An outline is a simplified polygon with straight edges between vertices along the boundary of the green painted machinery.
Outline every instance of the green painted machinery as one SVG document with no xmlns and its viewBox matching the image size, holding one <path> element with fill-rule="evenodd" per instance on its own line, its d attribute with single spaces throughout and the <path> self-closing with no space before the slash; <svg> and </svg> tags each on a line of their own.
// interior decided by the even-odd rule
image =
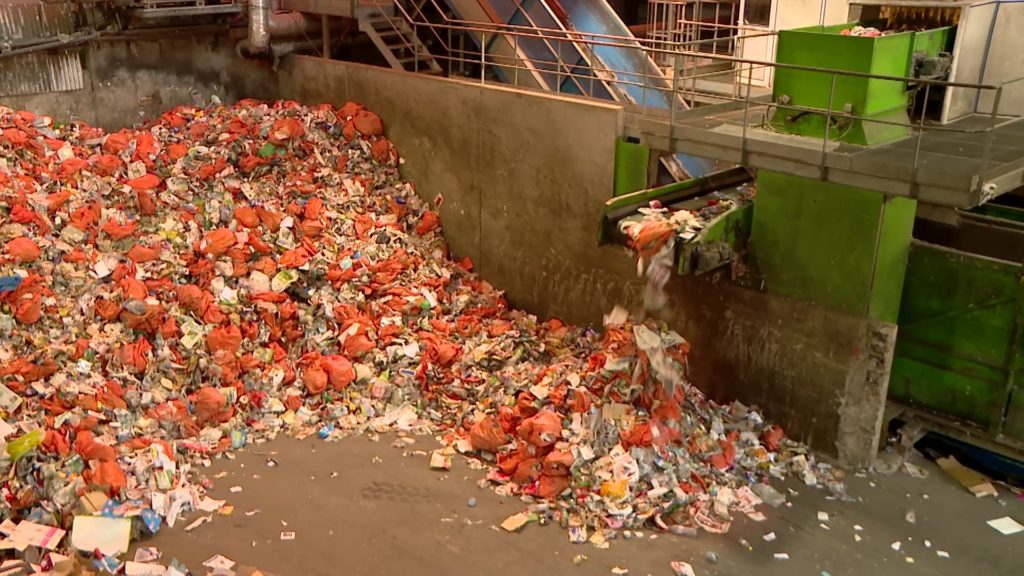
<svg viewBox="0 0 1024 576">
<path fill-rule="evenodd" d="M 797 65 L 804 68 L 778 68 L 775 72 L 773 99 L 777 106 L 771 118 L 773 128 L 782 132 L 819 138 L 826 135 L 831 140 L 863 145 L 878 145 L 908 136 L 908 107 L 913 101 L 919 86 L 905 81 L 836 74 L 819 70 L 836 70 L 900 78 L 930 75 L 924 63 L 945 57 L 953 38 L 951 25 L 927 30 L 887 33 L 880 36 L 855 36 L 842 34 L 858 26 L 887 30 L 887 20 L 781 30 L 778 35 L 776 61 L 781 64 Z"/>
</svg>

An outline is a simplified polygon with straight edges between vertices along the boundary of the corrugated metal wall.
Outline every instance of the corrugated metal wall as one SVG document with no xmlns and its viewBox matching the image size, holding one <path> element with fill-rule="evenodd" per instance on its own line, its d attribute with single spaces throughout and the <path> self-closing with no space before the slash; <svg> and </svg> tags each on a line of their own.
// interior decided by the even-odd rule
<svg viewBox="0 0 1024 576">
<path fill-rule="evenodd" d="M 0 3 L 0 97 L 60 91 L 79 90 L 85 85 L 79 50 L 44 51 L 8 56 L 3 55 L 4 51 L 14 50 L 74 33 L 75 29 L 75 15 L 72 5 L 67 3 L 49 3 L 38 0 L 7 0 Z"/>
</svg>

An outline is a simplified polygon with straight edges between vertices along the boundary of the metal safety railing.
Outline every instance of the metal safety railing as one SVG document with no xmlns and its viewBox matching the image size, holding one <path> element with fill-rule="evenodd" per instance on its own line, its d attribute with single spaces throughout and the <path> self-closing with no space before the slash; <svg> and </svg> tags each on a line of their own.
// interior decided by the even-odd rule
<svg viewBox="0 0 1024 576">
<path fill-rule="evenodd" d="M 958 82 L 847 71 L 758 60 L 699 50 L 707 42 L 721 42 L 721 37 L 683 39 L 667 49 L 662 39 L 625 37 L 605 34 L 456 19 L 436 0 L 415 0 L 408 5 L 400 0 L 395 2 L 394 19 L 404 19 L 416 34 L 429 35 L 438 51 L 434 56 L 439 62 L 447 63 L 449 74 L 475 78 L 482 83 L 490 82 L 490 72 L 498 69 L 527 74 L 541 72 L 575 80 L 583 93 L 575 96 L 594 97 L 594 91 L 585 89 L 588 83 L 604 82 L 616 87 L 637 87 L 643 93 L 639 101 L 626 101 L 627 111 L 640 117 L 668 123 L 670 142 L 684 114 L 693 117 L 686 109 L 703 95 L 698 80 L 723 75 L 720 71 L 700 72 L 695 64 L 699 60 L 720 62 L 732 66 L 734 89 L 731 94 L 715 94 L 719 102 L 733 104 L 733 111 L 742 110 L 740 150 L 744 158 L 748 155 L 749 132 L 752 127 L 768 127 L 768 113 L 781 110 L 797 114 L 823 115 L 826 128 L 820 138 L 820 168 L 825 171 L 830 144 L 837 145 L 839 136 L 827 128 L 837 121 L 884 125 L 906 129 L 908 137 L 915 138 L 912 171 L 916 178 L 922 155 L 922 139 L 927 133 L 985 134 L 979 174 L 991 168 L 994 132 L 1008 122 L 1016 121 L 1017 117 L 1000 112 L 1003 91 L 1024 77 L 1000 84 Z M 835 100 L 837 82 L 846 77 L 898 82 L 924 92 L 925 107 L 932 90 L 968 90 L 979 96 L 988 94 L 992 103 L 984 123 L 967 126 L 941 125 L 928 121 L 924 109 L 916 119 L 901 121 L 870 117 Z M 754 72 L 788 70 L 816 73 L 829 77 L 828 106 L 824 110 L 781 101 L 771 102 L 752 98 Z M 670 79 L 644 72 L 611 68 L 592 54 L 600 46 L 642 51 L 647 58 L 670 64 Z M 531 40 L 542 40 L 555 48 L 554 53 L 560 55 L 559 44 L 570 43 L 582 48 L 590 55 L 587 71 L 578 63 L 567 62 L 557 58 L 552 61 L 532 61 L 520 55 L 519 44 Z M 648 106 L 648 94 L 660 94 L 670 103 L 668 110 Z M 511 53 L 492 53 L 487 48 L 499 41 L 511 46 Z M 733 25 L 734 40 L 743 41 L 747 28 Z M 433 15 L 427 14 L 426 7 L 431 7 Z M 458 43 L 460 37 L 472 40 Z"/>
</svg>

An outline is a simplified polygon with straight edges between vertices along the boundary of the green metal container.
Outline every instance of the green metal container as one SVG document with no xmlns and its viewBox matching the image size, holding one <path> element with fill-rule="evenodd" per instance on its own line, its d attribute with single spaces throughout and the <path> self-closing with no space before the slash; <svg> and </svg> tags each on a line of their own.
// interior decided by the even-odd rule
<svg viewBox="0 0 1024 576">
<path fill-rule="evenodd" d="M 827 132 L 829 139 L 864 145 L 879 145 L 909 135 L 907 110 L 909 98 L 907 82 L 903 81 L 836 75 L 826 72 L 776 68 L 772 98 L 779 105 L 771 119 L 774 128 L 783 132 L 821 138 Z M 872 37 L 842 35 L 842 31 L 858 25 L 871 26 L 884 30 L 886 23 L 882 21 L 821 26 L 780 31 L 778 35 L 776 63 L 898 77 L 911 76 L 912 55 L 915 49 L 933 55 L 945 49 L 948 44 L 952 27 L 939 28 L 920 32 L 904 32 Z M 814 109 L 810 112 L 783 108 L 788 105 Z M 897 123 L 903 126 L 881 123 Z"/>
<path fill-rule="evenodd" d="M 899 317 L 899 331 L 890 379 L 889 398 L 957 421 L 963 427 L 1009 445 L 1024 446 L 1024 283 L 1024 270 L 1020 262 L 967 251 L 968 246 L 991 245 L 980 241 L 971 241 L 955 248 L 916 241 L 911 249 Z M 1001 234 L 1008 234 L 1014 227 L 1010 221 L 1003 221 L 999 228 Z M 1024 227 L 1020 227 L 1016 238 L 1024 238 Z"/>
</svg>

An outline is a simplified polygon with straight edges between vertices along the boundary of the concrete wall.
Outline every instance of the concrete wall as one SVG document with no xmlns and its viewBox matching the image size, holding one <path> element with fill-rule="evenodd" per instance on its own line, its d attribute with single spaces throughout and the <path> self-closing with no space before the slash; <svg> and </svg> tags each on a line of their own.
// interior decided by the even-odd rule
<svg viewBox="0 0 1024 576">
<path fill-rule="evenodd" d="M 241 61 L 235 56 L 232 41 L 223 36 L 204 35 L 160 40 L 107 41 L 95 43 L 83 48 L 82 57 L 85 79 L 85 89 L 75 91 L 0 98 L 0 103 L 13 108 L 46 113 L 62 119 L 77 119 L 109 129 L 116 129 L 151 119 L 176 105 L 209 103 L 211 95 L 216 95 L 225 101 L 237 100 L 240 95 L 271 98 L 276 94 L 277 84 L 268 64 Z"/>
</svg>

